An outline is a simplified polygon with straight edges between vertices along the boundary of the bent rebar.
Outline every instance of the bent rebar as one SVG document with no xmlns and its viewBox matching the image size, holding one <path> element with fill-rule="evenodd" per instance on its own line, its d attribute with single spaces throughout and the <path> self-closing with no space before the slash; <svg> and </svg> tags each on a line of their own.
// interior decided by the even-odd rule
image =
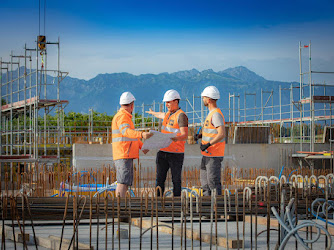
<svg viewBox="0 0 334 250">
<path fill-rule="evenodd" d="M 306 249 L 310 249 L 307 244 L 314 243 L 319 240 L 322 231 L 325 233 L 328 241 L 328 245 L 326 248 L 326 250 L 331 248 L 332 242 L 331 236 L 327 230 L 322 226 L 312 221 L 307 220 L 298 225 L 296 223 L 296 219 L 297 218 L 293 217 L 294 211 L 293 213 L 294 208 L 292 207 L 294 204 L 294 198 L 292 198 L 289 203 L 286 207 L 286 210 L 284 216 L 284 220 L 280 217 L 275 207 L 270 207 L 274 215 L 279 222 L 282 227 L 282 230 L 285 230 L 284 237 L 281 242 L 279 248 L 281 250 L 285 249 L 285 247 L 289 240 L 292 236 L 297 239 L 298 242 Z M 310 240 L 304 239 L 297 232 L 302 229 L 302 228 L 313 227 L 317 228 L 317 233 L 315 238 Z"/>
</svg>

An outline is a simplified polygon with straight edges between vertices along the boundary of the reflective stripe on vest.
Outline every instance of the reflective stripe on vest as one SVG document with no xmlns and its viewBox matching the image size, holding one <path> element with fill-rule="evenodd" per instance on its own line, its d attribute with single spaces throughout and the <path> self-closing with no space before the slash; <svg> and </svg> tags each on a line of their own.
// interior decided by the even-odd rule
<svg viewBox="0 0 334 250">
<path fill-rule="evenodd" d="M 162 126 L 161 129 L 162 130 L 163 130 L 173 133 L 180 133 L 180 129 L 173 128 L 169 127 Z"/>
<path fill-rule="evenodd" d="M 123 159 L 134 159 L 139 157 L 139 142 L 137 138 L 131 138 L 124 136 L 127 129 L 134 129 L 134 125 L 131 120 L 132 115 L 126 111 L 121 109 L 114 117 L 112 123 L 112 144 L 113 158 L 114 160 Z M 122 124 L 119 126 L 116 124 Z"/>
<path fill-rule="evenodd" d="M 215 128 L 212 124 L 212 118 L 213 114 L 217 113 L 217 112 L 221 114 L 224 120 L 224 117 L 221 111 L 217 108 L 209 113 L 205 120 L 205 123 L 202 130 L 202 144 L 204 144 L 208 143 L 214 138 L 217 136 L 218 132 L 217 128 Z M 211 146 L 206 150 L 209 152 L 203 152 L 202 150 L 202 155 L 210 157 L 222 157 L 224 156 L 225 146 L 225 138 L 223 138 L 223 139 Z M 225 119 L 224 121 L 224 126 L 225 124 Z"/>
<path fill-rule="evenodd" d="M 168 111 L 163 120 L 163 123 L 161 128 L 161 132 L 164 133 L 176 133 L 176 137 L 177 136 L 181 135 L 180 126 L 179 128 L 178 119 L 180 114 L 185 112 L 180 109 L 174 113 L 170 115 L 170 111 L 169 113 Z M 174 153 L 184 153 L 184 149 L 185 141 L 178 141 L 174 142 L 174 140 L 168 147 L 160 149 L 162 151 Z"/>
<path fill-rule="evenodd" d="M 130 124 L 126 123 L 122 124 L 119 126 L 119 129 L 122 135 L 124 135 L 125 131 L 129 128 L 130 128 Z"/>
<path fill-rule="evenodd" d="M 219 134 L 218 133 L 217 129 L 212 129 L 204 128 L 202 133 Z"/>
<path fill-rule="evenodd" d="M 112 142 L 118 142 L 133 141 L 137 141 L 137 139 L 130 138 L 126 137 L 115 137 L 117 138 L 112 138 Z"/>
<path fill-rule="evenodd" d="M 213 139 L 213 137 L 203 136 L 202 137 L 202 141 L 209 142 Z M 220 141 L 218 142 L 225 142 L 225 138 L 224 138 Z"/>
</svg>

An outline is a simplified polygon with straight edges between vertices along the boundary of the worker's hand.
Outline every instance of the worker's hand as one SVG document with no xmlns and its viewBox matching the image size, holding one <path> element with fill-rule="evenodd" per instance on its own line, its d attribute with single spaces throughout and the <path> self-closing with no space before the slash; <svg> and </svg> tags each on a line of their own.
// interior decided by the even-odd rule
<svg viewBox="0 0 334 250">
<path fill-rule="evenodd" d="M 141 151 L 145 154 L 146 154 L 150 151 L 147 149 L 145 149 Z"/>
<path fill-rule="evenodd" d="M 202 139 L 202 134 L 195 134 L 194 136 L 194 140 L 197 142 L 201 137 Z"/>
<path fill-rule="evenodd" d="M 147 132 L 143 132 L 142 135 L 143 140 L 144 139 L 148 139 L 153 136 L 153 133 Z"/>
<path fill-rule="evenodd" d="M 175 142 L 179 140 L 178 139 L 177 137 L 174 137 L 170 139 Z"/>
<path fill-rule="evenodd" d="M 151 107 L 148 112 L 147 110 L 146 113 L 153 115 L 157 112 L 152 111 Z"/>
<path fill-rule="evenodd" d="M 209 148 L 211 146 L 210 142 L 206 144 L 201 144 L 201 145 L 200 147 L 201 151 L 206 151 L 208 147 Z"/>
</svg>

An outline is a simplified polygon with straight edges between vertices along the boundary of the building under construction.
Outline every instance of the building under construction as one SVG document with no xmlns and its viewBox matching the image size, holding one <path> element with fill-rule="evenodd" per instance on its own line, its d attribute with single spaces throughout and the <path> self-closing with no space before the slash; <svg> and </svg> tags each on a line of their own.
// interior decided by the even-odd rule
<svg viewBox="0 0 334 250">
<path fill-rule="evenodd" d="M 11 52 L 8 59 L 0 58 L 1 94 L 0 114 L 1 128 L 1 177 L 1 187 L 2 248 L 11 248 L 88 249 L 103 247 L 107 249 L 122 248 L 217 248 L 250 249 L 264 247 L 268 249 L 332 248 L 334 192 L 332 133 L 332 104 L 334 100 L 332 86 L 313 83 L 312 74 L 333 73 L 312 71 L 310 59 L 307 72 L 303 72 L 302 57 L 306 50 L 311 58 L 311 44 L 303 46 L 299 43 L 300 59 L 300 85 L 286 89 L 280 88 L 279 93 L 261 91 L 261 104 L 256 106 L 256 93 L 243 93 L 244 105 L 240 107 L 242 94 L 230 93 L 229 98 L 229 109 L 223 112 L 227 119 L 226 134 L 228 135 L 222 177 L 223 195 L 218 196 L 215 191 L 211 197 L 203 197 L 199 181 L 200 150 L 191 137 L 201 126 L 207 113 L 200 98 L 195 96 L 181 100 L 189 119 L 190 130 L 183 172 L 181 197 L 173 197 L 170 177 L 163 197 L 157 195 L 159 190 L 155 188 L 155 151 L 141 157 L 134 165 L 134 184 L 125 198 L 115 197 L 116 173 L 112 160 L 110 128 L 93 122 L 92 110 L 88 127 L 66 128 L 63 121 L 64 109 L 70 100 L 61 100 L 61 83 L 68 73 L 61 70 L 60 40 L 53 42 L 48 41 L 45 36 L 39 36 L 32 47 L 24 46 L 24 50 L 18 54 Z M 142 115 L 136 123 L 140 130 L 161 129 L 161 123 L 153 117 L 144 114 L 149 109 L 164 111 L 164 104 L 156 102 L 135 107 L 135 112 Z M 49 69 L 48 58 L 56 58 L 56 69 Z M 254 98 L 254 107 L 246 107 L 246 98 Z M 284 92 L 290 96 L 290 103 L 281 103 Z M 52 112 L 57 118 L 56 125 L 47 119 Z M 274 98 L 278 93 L 279 105 L 274 105 Z M 323 129 L 314 129 L 320 121 Z M 299 92 L 299 99 L 295 99 L 295 91 Z M 323 92 L 320 96 L 319 87 Z"/>
</svg>

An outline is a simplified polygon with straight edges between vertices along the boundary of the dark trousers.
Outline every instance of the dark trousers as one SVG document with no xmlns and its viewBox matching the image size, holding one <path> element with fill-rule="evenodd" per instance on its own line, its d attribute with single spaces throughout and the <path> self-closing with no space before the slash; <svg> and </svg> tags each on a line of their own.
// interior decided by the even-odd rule
<svg viewBox="0 0 334 250">
<path fill-rule="evenodd" d="M 184 158 L 184 154 L 182 153 L 172 153 L 160 151 L 157 153 L 156 162 L 156 186 L 157 186 L 161 187 L 162 193 L 157 195 L 161 195 L 164 193 L 165 187 L 165 182 L 169 168 L 171 169 L 172 178 L 173 186 L 173 192 L 174 196 L 180 196 L 181 194 L 181 179 L 182 169 Z"/>
<path fill-rule="evenodd" d="M 203 196 L 210 196 L 213 189 L 217 189 L 217 195 L 221 195 L 222 193 L 221 178 L 221 164 L 223 160 L 224 157 L 209 157 L 203 156 L 202 159 L 200 170 L 200 180 L 203 191 Z"/>
</svg>

